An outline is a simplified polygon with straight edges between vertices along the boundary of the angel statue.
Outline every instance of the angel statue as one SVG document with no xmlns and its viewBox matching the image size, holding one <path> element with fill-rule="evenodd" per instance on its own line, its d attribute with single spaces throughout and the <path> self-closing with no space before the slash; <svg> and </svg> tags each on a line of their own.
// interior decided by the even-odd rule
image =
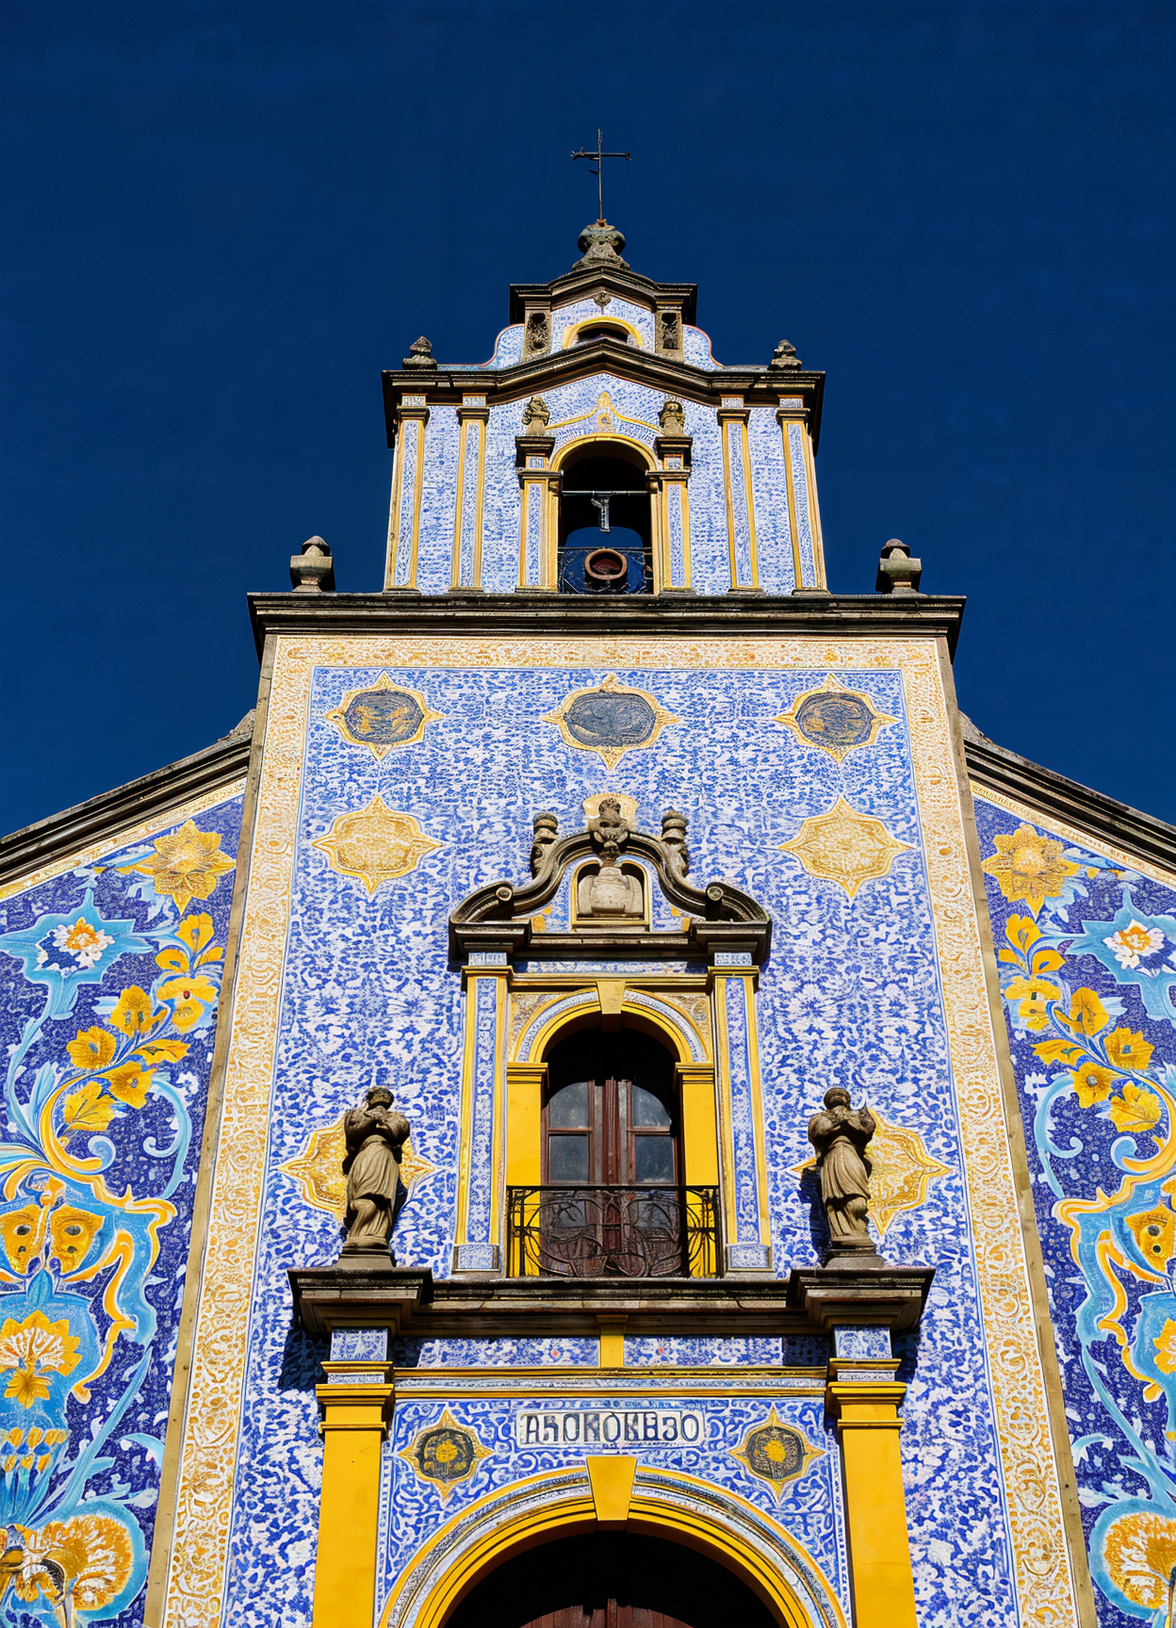
<svg viewBox="0 0 1176 1628">
<path fill-rule="evenodd" d="M 343 1124 L 347 1152 L 341 1168 L 347 1177 L 344 1254 L 388 1251 L 393 1228 L 408 1194 L 400 1173 L 403 1145 L 411 1133 L 407 1118 L 393 1110 L 394 1096 L 385 1086 L 373 1085 L 366 1094 L 365 1104 L 347 1110 Z"/>
</svg>

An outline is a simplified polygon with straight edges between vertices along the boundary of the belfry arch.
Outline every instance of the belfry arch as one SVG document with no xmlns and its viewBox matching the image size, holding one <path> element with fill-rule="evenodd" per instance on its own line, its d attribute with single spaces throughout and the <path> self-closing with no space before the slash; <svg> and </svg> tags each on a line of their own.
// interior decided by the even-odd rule
<svg viewBox="0 0 1176 1628">
<path fill-rule="evenodd" d="M 657 465 L 641 443 L 624 436 L 599 434 L 573 440 L 553 458 L 553 467 L 561 472 L 557 500 L 557 586 L 560 593 L 585 594 L 655 593 L 655 488 L 647 473 Z"/>
</svg>

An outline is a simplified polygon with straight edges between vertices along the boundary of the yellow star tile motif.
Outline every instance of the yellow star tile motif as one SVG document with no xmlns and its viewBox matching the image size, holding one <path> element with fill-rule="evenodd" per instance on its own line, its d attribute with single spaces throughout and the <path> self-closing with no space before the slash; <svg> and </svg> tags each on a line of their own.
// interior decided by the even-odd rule
<svg viewBox="0 0 1176 1628">
<path fill-rule="evenodd" d="M 278 1167 L 296 1183 L 305 1204 L 335 1216 L 341 1222 L 345 1213 L 347 1179 L 342 1170 L 346 1147 L 342 1118 L 329 1124 L 312 1129 L 298 1155 Z M 414 1151 L 410 1138 L 403 1144 L 400 1170 L 401 1178 L 410 1196 L 417 1184 L 437 1173 L 437 1167 Z"/>
<path fill-rule="evenodd" d="M 120 874 L 141 873 L 150 877 L 156 894 L 172 897 L 181 914 L 193 898 L 203 900 L 209 898 L 222 875 L 234 869 L 234 861 L 221 851 L 221 836 L 215 832 L 201 832 L 190 819 L 179 829 L 154 841 L 155 853 L 145 860 L 120 870 Z"/>
<path fill-rule="evenodd" d="M 931 1181 L 952 1174 L 952 1168 L 929 1155 L 919 1131 L 892 1122 L 872 1104 L 869 1109 L 878 1127 L 867 1148 L 867 1157 L 871 1166 L 869 1216 L 880 1241 L 899 1213 L 920 1208 L 926 1202 Z M 795 1176 L 815 1167 L 815 1157 L 791 1168 Z"/>
<path fill-rule="evenodd" d="M 651 747 L 663 728 L 679 721 L 648 692 L 622 685 L 615 674 L 609 674 L 602 683 L 572 692 L 554 711 L 544 715 L 543 721 L 556 725 L 569 748 L 596 752 L 610 771 L 614 768 L 626 751 Z"/>
<path fill-rule="evenodd" d="M 779 1418 L 774 1403 L 766 1420 L 750 1428 L 739 1446 L 730 1453 L 752 1475 L 771 1486 L 778 1504 L 786 1484 L 802 1478 L 811 1463 L 824 1454 L 824 1449 L 812 1445 L 799 1428 Z"/>
<path fill-rule="evenodd" d="M 1036 917 L 1047 898 L 1059 897 L 1067 880 L 1079 873 L 1079 866 L 1064 858 L 1062 841 L 1040 835 L 1030 824 L 1022 823 L 1014 833 L 998 833 L 994 835 L 995 853 L 982 863 L 982 870 L 996 879 L 1004 897 L 1011 902 L 1024 902 Z"/>
<path fill-rule="evenodd" d="M 868 696 L 841 685 L 830 673 L 821 687 L 808 691 L 797 697 L 788 711 L 776 717 L 775 721 L 783 724 L 804 743 L 828 752 L 839 764 L 852 749 L 873 744 L 882 728 L 897 721 L 894 717 L 877 712 Z"/>
<path fill-rule="evenodd" d="M 911 847 L 894 839 L 881 820 L 855 810 L 840 796 L 834 807 L 825 814 L 807 819 L 795 837 L 779 846 L 781 850 L 793 854 L 809 874 L 841 886 L 851 900 L 864 882 L 888 875 L 895 857 Z"/>
<path fill-rule="evenodd" d="M 398 1456 L 410 1465 L 418 1479 L 433 1486 L 437 1491 L 443 1504 L 447 1501 L 456 1486 L 476 1474 L 480 1462 L 491 1455 L 491 1449 L 485 1448 L 474 1430 L 459 1423 L 446 1407 L 437 1422 L 421 1430 L 410 1444 L 399 1452 Z"/>
<path fill-rule="evenodd" d="M 328 832 L 314 841 L 311 845 L 325 854 L 332 871 L 362 881 L 371 896 L 383 884 L 410 874 L 425 855 L 443 845 L 422 831 L 413 816 L 389 809 L 378 793 L 365 808 L 337 816 Z"/>
<path fill-rule="evenodd" d="M 353 745 L 369 748 L 378 762 L 393 748 L 415 744 L 423 738 L 426 725 L 445 716 L 429 708 L 423 693 L 394 681 L 385 671 L 375 683 L 347 692 L 338 706 L 324 715 L 325 721 L 334 725 L 344 740 Z"/>
</svg>

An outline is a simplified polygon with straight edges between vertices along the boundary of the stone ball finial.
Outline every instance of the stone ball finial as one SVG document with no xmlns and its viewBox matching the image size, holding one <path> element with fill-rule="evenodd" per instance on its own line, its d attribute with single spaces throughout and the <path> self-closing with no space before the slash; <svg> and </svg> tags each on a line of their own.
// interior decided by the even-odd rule
<svg viewBox="0 0 1176 1628">
<path fill-rule="evenodd" d="M 619 230 L 606 221 L 597 221 L 585 227 L 577 241 L 583 257 L 575 266 L 610 265 L 628 270 L 628 263 L 620 257 L 625 244 L 625 237 Z"/>
<path fill-rule="evenodd" d="M 675 399 L 666 399 L 658 413 L 658 423 L 665 434 L 672 436 L 681 436 L 685 434 L 685 415 L 682 401 Z"/>
<path fill-rule="evenodd" d="M 336 590 L 331 549 L 324 539 L 316 535 L 303 542 L 300 553 L 290 559 L 291 581 L 295 592 L 312 593 Z"/>
<path fill-rule="evenodd" d="M 431 343 L 423 334 L 410 347 L 410 355 L 403 359 L 403 367 L 407 369 L 428 369 L 435 370 L 438 365 L 436 360 L 433 356 Z"/>
<path fill-rule="evenodd" d="M 922 568 L 920 559 L 911 558 L 909 547 L 899 539 L 891 538 L 882 546 L 874 590 L 880 593 L 918 593 Z"/>
<path fill-rule="evenodd" d="M 787 340 L 782 340 L 775 347 L 772 359 L 768 366 L 772 369 L 799 369 L 803 365 L 796 352 L 796 347 Z"/>
</svg>

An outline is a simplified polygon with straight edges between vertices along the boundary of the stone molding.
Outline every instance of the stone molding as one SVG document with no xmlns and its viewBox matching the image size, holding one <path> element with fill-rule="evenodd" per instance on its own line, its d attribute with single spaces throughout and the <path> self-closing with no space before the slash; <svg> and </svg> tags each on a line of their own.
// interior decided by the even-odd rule
<svg viewBox="0 0 1176 1628">
<path fill-rule="evenodd" d="M 1095 847 L 1103 841 L 1176 875 L 1176 827 L 1060 775 L 984 738 L 968 720 L 964 729 L 966 761 L 970 779 L 981 789 L 986 787 L 1034 808 L 1046 827 L 1053 818 L 1087 833 Z"/>
<path fill-rule="evenodd" d="M 812 1267 L 792 1268 L 787 1283 L 789 1307 L 801 1312 L 813 1327 L 825 1333 L 840 1325 L 885 1327 L 896 1333 L 917 1326 L 935 1274 L 934 1266 L 908 1266 L 854 1267 L 839 1263 L 835 1269 Z"/>
<path fill-rule="evenodd" d="M 163 824 L 169 811 L 197 797 L 234 784 L 247 774 L 253 739 L 254 716 L 251 711 L 236 729 L 206 749 L 0 838 L 0 889 L 110 836 L 112 845 L 129 824 L 140 824 L 157 816 Z"/>
<path fill-rule="evenodd" d="M 486 637 L 569 638 L 644 636 L 690 638 L 741 638 L 815 635 L 840 639 L 943 637 L 953 656 L 965 605 L 963 596 L 823 595 L 817 599 L 761 595 L 751 599 L 686 594 L 617 596 L 599 600 L 579 595 L 489 594 L 465 603 L 456 594 L 423 595 L 410 601 L 384 593 L 312 595 L 261 593 L 248 596 L 258 657 L 268 634 L 312 634 L 320 637 L 421 635 Z"/>
<path fill-rule="evenodd" d="M 463 394 L 475 391 L 486 396 L 487 408 L 526 398 L 605 371 L 673 398 L 692 400 L 719 409 L 722 395 L 743 395 L 745 409 L 754 406 L 779 410 L 780 375 L 755 364 L 708 369 L 696 367 L 672 353 L 637 348 L 614 338 L 600 335 L 564 349 L 541 353 L 500 368 L 482 368 L 466 365 L 444 366 L 426 377 L 403 369 L 383 370 L 382 379 L 388 447 L 394 446 L 402 393 L 418 395 L 426 388 L 430 407 L 442 404 L 460 406 Z M 822 371 L 803 369 L 787 375 L 789 394 L 804 399 L 814 452 L 818 449 L 825 377 Z"/>
<path fill-rule="evenodd" d="M 623 1322 L 626 1334 L 709 1335 L 778 1335 L 827 1330 L 836 1323 L 873 1324 L 899 1330 L 917 1325 L 935 1269 L 930 1267 L 890 1267 L 858 1273 L 795 1267 L 787 1280 L 768 1277 L 593 1279 L 467 1277 L 435 1281 L 428 1270 L 394 1267 L 384 1262 L 289 1269 L 296 1321 L 311 1335 L 324 1336 L 336 1327 L 386 1327 L 393 1333 L 422 1338 L 516 1338 L 529 1335 L 596 1336 L 603 1323 Z"/>
</svg>

